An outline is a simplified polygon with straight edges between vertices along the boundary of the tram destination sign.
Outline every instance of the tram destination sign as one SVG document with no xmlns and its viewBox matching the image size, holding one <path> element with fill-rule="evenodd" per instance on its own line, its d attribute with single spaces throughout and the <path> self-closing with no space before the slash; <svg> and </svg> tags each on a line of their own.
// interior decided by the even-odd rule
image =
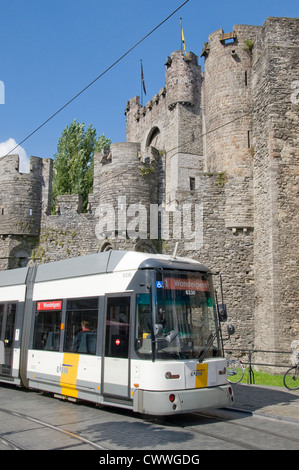
<svg viewBox="0 0 299 470">
<path fill-rule="evenodd" d="M 207 281 L 199 279 L 194 279 L 172 278 L 164 278 L 164 286 L 166 289 L 175 290 L 182 290 L 203 291 L 209 291 L 209 284 Z"/>
<path fill-rule="evenodd" d="M 43 301 L 41 302 L 37 302 L 37 311 L 54 310 L 61 310 L 62 306 L 62 301 Z"/>
</svg>

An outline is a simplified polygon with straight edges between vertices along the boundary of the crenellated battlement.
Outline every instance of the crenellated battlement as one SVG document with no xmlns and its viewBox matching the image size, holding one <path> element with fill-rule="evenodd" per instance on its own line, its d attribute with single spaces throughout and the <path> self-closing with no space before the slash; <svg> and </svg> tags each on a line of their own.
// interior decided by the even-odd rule
<svg viewBox="0 0 299 470">
<path fill-rule="evenodd" d="M 165 103 L 166 93 L 166 86 L 160 89 L 159 93 L 155 94 L 152 99 L 147 102 L 145 106 L 141 105 L 139 96 L 136 96 L 128 101 L 125 111 L 125 115 L 127 116 L 127 119 L 132 118 L 131 115 L 137 122 L 143 117 L 148 113 L 155 112 L 157 109 L 159 113 L 162 105 L 163 107 Z"/>
<path fill-rule="evenodd" d="M 126 119 L 127 138 L 127 142 L 133 142 L 139 139 L 137 136 L 142 134 L 152 121 L 159 119 L 159 116 L 165 114 L 166 108 L 166 86 L 160 89 L 159 93 L 155 94 L 152 99 L 147 102 L 144 107 L 141 105 L 139 96 L 130 99 L 127 103 L 125 111 Z"/>
</svg>

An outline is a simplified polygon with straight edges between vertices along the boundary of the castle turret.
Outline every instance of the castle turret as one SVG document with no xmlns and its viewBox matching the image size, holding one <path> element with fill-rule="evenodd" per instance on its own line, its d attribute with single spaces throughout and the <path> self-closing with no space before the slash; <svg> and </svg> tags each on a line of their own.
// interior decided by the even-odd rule
<svg viewBox="0 0 299 470">
<path fill-rule="evenodd" d="M 209 36 L 209 43 L 205 44 L 202 54 L 205 58 L 205 118 L 206 152 L 206 171 L 226 172 L 229 176 L 250 176 L 252 172 L 252 137 L 251 108 L 251 83 L 252 55 L 251 50 L 253 46 L 255 37 L 260 27 L 240 25 L 234 27 L 233 32 L 224 34 L 223 30 L 218 30 Z"/>
<path fill-rule="evenodd" d="M 51 173 L 52 161 L 49 159 L 43 159 L 36 157 L 30 157 L 30 168 L 29 173 L 19 173 L 19 155 L 10 155 L 0 159 L 0 232 L 2 249 L 3 257 L 6 261 L 3 263 L 3 267 L 17 267 L 20 263 L 26 264 L 31 255 L 32 245 L 34 238 L 39 235 L 41 219 L 42 213 L 46 214 L 50 214 L 51 186 Z M 20 244 L 20 236 L 23 238 Z"/>
<path fill-rule="evenodd" d="M 36 235 L 39 233 L 41 212 L 42 176 L 42 172 L 43 168 L 42 159 L 35 157 L 31 157 L 30 162 L 30 173 L 19 173 L 19 159 L 18 155 L 10 155 L 12 156 L 3 157 L 0 162 L 0 178 L 1 182 L 0 191 L 0 235 L 6 235 L 10 234 L 17 235 Z"/>
<path fill-rule="evenodd" d="M 218 174 L 220 183 L 225 183 L 226 205 L 225 223 L 227 228 L 234 230 L 253 229 L 253 162 L 252 107 L 251 85 L 252 77 L 252 50 L 255 38 L 261 27 L 238 25 L 229 33 L 224 33 L 223 30 L 218 30 L 211 34 L 202 54 L 205 58 L 205 147 L 206 151 L 205 160 L 205 169 L 209 172 Z"/>
<path fill-rule="evenodd" d="M 201 70 L 198 64 L 198 57 L 191 52 L 189 52 L 187 58 L 182 51 L 175 51 L 167 58 L 166 65 L 166 75 L 167 105 L 169 109 L 173 108 L 179 103 L 191 106 L 195 106 L 198 102 L 200 98 L 200 94 L 199 90 Z"/>
<path fill-rule="evenodd" d="M 145 106 L 141 106 L 139 97 L 132 98 L 128 101 L 126 109 L 127 125 L 127 141 L 140 142 L 142 152 L 148 152 L 152 146 L 160 153 L 160 189 L 159 204 L 163 202 L 168 207 L 176 204 L 176 190 L 190 190 L 190 182 L 197 178 L 197 168 L 201 168 L 203 151 L 202 138 L 202 123 L 201 100 L 202 78 L 201 68 L 198 64 L 198 57 L 190 51 L 187 58 L 182 51 L 175 51 L 166 59 L 166 84 Z"/>
<path fill-rule="evenodd" d="M 148 235 L 150 210 L 150 203 L 157 204 L 158 193 L 156 169 L 156 162 L 154 156 L 142 155 L 140 149 L 140 143 L 121 143 L 111 144 L 110 150 L 95 155 L 95 161 L 100 162 L 95 164 L 96 173 L 94 182 L 98 192 L 99 200 L 96 215 L 99 219 L 99 223 L 97 227 L 97 235 L 100 239 L 117 237 L 122 240 L 128 238 L 139 238 L 146 239 Z"/>
</svg>

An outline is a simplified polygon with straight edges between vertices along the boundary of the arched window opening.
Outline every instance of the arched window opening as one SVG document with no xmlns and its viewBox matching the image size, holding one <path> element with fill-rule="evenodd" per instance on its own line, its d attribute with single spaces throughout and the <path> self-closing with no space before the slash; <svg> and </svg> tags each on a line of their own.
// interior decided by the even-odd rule
<svg viewBox="0 0 299 470">
<path fill-rule="evenodd" d="M 157 148 L 157 147 L 156 143 L 159 135 L 160 135 L 160 131 L 158 127 L 153 127 L 155 128 L 152 128 L 147 138 L 146 145 L 146 147 L 148 147 L 152 146 Z"/>
</svg>

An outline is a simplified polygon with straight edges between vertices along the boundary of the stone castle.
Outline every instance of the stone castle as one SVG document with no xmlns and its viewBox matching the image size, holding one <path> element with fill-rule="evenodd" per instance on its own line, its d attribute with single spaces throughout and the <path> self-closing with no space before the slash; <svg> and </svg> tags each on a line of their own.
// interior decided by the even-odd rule
<svg viewBox="0 0 299 470">
<path fill-rule="evenodd" d="M 205 60 L 204 73 L 198 63 L 198 56 L 193 53 L 173 52 L 166 60 L 166 84 L 144 107 L 137 96 L 129 100 L 125 110 L 127 125 L 127 142 L 112 144 L 108 150 L 94 156 L 94 192 L 90 194 L 87 212 L 82 213 L 80 196 L 76 195 L 60 196 L 57 201 L 56 214 L 51 216 L 52 159 L 30 158 L 30 174 L 20 174 L 18 155 L 1 158 L 0 166 L 0 270 L 29 264 L 40 263 L 112 249 L 132 249 L 140 251 L 172 253 L 177 242 L 177 254 L 196 258 L 222 275 L 224 292 L 230 320 L 236 326 L 236 334 L 229 340 L 230 347 L 251 348 L 262 350 L 289 350 L 291 341 L 299 337 L 298 292 L 298 231 L 299 83 L 299 18 L 270 18 L 261 26 L 237 25 L 228 33 L 218 30 L 211 34 L 201 53 Z M 143 210 L 146 217 L 146 224 L 138 218 Z"/>
</svg>

